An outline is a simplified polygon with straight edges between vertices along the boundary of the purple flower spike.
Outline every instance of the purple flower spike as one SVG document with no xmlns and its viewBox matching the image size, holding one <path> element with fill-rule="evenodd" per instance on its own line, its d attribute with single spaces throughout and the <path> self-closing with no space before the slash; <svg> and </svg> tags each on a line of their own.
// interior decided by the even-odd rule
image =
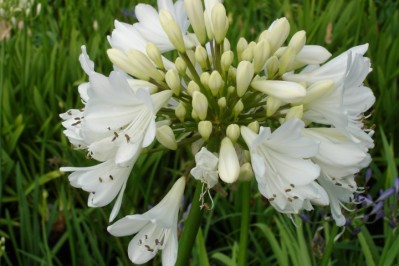
<svg viewBox="0 0 399 266">
<path fill-rule="evenodd" d="M 383 192 L 381 194 L 377 200 L 375 201 L 378 202 L 383 201 L 395 193 L 395 188 L 391 187 L 392 188 L 389 188 Z"/>
<path fill-rule="evenodd" d="M 362 195 L 358 195 L 356 199 L 356 202 L 361 203 L 363 207 L 369 206 L 373 204 L 373 201 L 371 195 L 365 195 L 367 196 Z"/>
<path fill-rule="evenodd" d="M 380 209 L 376 214 L 376 216 L 375 221 L 376 221 L 384 217 L 385 215 L 385 213 L 383 209 Z"/>
<path fill-rule="evenodd" d="M 371 215 L 375 214 L 383 208 L 384 204 L 384 202 L 382 201 L 380 201 L 376 203 L 373 208 L 369 215 Z"/>
</svg>

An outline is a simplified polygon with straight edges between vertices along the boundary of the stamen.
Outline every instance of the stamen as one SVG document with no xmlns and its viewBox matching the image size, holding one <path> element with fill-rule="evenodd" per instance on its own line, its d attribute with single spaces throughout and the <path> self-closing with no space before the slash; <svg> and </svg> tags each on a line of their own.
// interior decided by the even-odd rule
<svg viewBox="0 0 399 266">
<path fill-rule="evenodd" d="M 99 177 L 99 180 L 102 184 L 103 181 L 101 177 Z"/>
<path fill-rule="evenodd" d="M 290 192 L 292 190 L 290 189 L 286 189 L 285 192 Z"/>
<path fill-rule="evenodd" d="M 293 189 L 295 187 L 294 184 L 290 184 L 290 185 Z"/>
<path fill-rule="evenodd" d="M 114 131 L 114 136 L 112 140 L 111 139 L 112 142 L 116 140 L 115 139 L 119 136 L 116 131 L 115 133 Z"/>
<path fill-rule="evenodd" d="M 130 139 L 129 135 L 125 134 L 125 137 L 128 143 L 129 143 Z"/>
<path fill-rule="evenodd" d="M 152 252 L 155 250 L 151 248 L 150 247 L 149 245 L 145 245 L 145 247 L 146 247 L 148 251 Z"/>
<path fill-rule="evenodd" d="M 72 126 L 75 126 L 81 123 L 81 121 L 78 121 L 74 123 L 73 122 Z"/>
<path fill-rule="evenodd" d="M 109 177 L 112 181 L 114 179 L 112 175 L 109 175 Z"/>
</svg>

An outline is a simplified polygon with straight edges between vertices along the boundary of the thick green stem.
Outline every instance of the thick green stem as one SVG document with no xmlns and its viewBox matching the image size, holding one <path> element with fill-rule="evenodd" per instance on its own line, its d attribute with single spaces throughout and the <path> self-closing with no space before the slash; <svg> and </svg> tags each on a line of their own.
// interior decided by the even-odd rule
<svg viewBox="0 0 399 266">
<path fill-rule="evenodd" d="M 175 266 L 185 266 L 189 265 L 189 260 L 192 250 L 193 245 L 195 241 L 198 230 L 199 230 L 201 218 L 203 213 L 203 209 L 200 209 L 200 198 L 202 187 L 201 182 L 197 182 L 197 184 L 191 207 L 190 212 L 187 219 L 184 224 L 184 229 L 181 237 L 179 241 L 178 255 L 177 260 Z"/>
<path fill-rule="evenodd" d="M 250 216 L 250 210 L 249 206 L 250 192 L 250 186 L 251 182 L 247 181 L 241 183 L 241 194 L 240 192 L 242 206 L 241 211 L 241 217 L 240 240 L 239 245 L 238 262 L 237 266 L 243 266 L 247 265 L 247 261 L 248 239 L 249 224 Z"/>
</svg>

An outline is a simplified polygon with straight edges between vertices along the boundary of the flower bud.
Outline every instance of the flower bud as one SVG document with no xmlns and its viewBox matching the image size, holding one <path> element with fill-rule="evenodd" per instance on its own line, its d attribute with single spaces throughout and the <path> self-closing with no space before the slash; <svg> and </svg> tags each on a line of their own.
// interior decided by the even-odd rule
<svg viewBox="0 0 399 266">
<path fill-rule="evenodd" d="M 267 40 L 263 40 L 256 44 L 256 45 L 254 48 L 254 56 L 253 60 L 254 68 L 254 72 L 256 73 L 260 72 L 263 68 L 266 62 L 270 55 L 270 46 Z"/>
<path fill-rule="evenodd" d="M 180 94 L 181 88 L 180 83 L 180 79 L 177 70 L 173 69 L 169 69 L 171 70 L 168 70 L 165 76 L 165 80 L 167 84 L 174 94 L 178 96 Z"/>
<path fill-rule="evenodd" d="M 284 43 L 288 36 L 290 31 L 290 26 L 288 21 L 285 17 L 275 20 L 269 28 L 268 30 L 269 32 L 266 37 L 269 42 L 271 48 L 271 52 L 272 54 Z"/>
<path fill-rule="evenodd" d="M 222 180 L 227 183 L 232 183 L 236 181 L 239 175 L 240 169 L 239 161 L 233 144 L 229 138 L 225 137 L 222 141 L 219 153 L 219 158 L 218 169 L 219 175 Z"/>
<path fill-rule="evenodd" d="M 185 62 L 181 57 L 177 57 L 175 61 L 175 66 L 177 70 L 178 71 L 180 76 L 184 76 L 186 72 L 187 66 Z"/>
<path fill-rule="evenodd" d="M 223 51 L 229 51 L 231 50 L 231 46 L 229 41 L 226 37 L 224 40 L 223 47 Z"/>
<path fill-rule="evenodd" d="M 227 90 L 227 95 L 233 95 L 231 94 L 235 93 L 236 89 L 234 86 L 229 86 Z"/>
<path fill-rule="evenodd" d="M 234 80 L 236 79 L 236 75 L 237 69 L 233 67 L 230 67 L 228 71 L 228 79 L 230 80 Z"/>
<path fill-rule="evenodd" d="M 303 113 L 303 105 L 297 105 L 299 106 L 294 106 L 290 108 L 286 115 L 285 120 L 287 121 L 294 118 L 302 119 Z"/>
<path fill-rule="evenodd" d="M 249 124 L 248 123 L 248 128 L 250 128 L 253 132 L 258 133 L 259 131 L 260 125 L 259 127 L 259 122 L 255 120 L 256 121 L 254 121 Z"/>
<path fill-rule="evenodd" d="M 290 47 L 291 47 L 296 56 L 299 52 L 300 51 L 301 51 L 304 46 L 306 42 L 306 32 L 302 30 L 297 32 L 292 36 L 292 37 L 288 45 Z"/>
<path fill-rule="evenodd" d="M 180 102 L 175 109 L 175 114 L 178 119 L 182 122 L 184 122 L 187 111 L 183 103 Z"/>
<path fill-rule="evenodd" d="M 150 76 L 142 70 L 135 65 L 132 65 L 132 62 L 129 60 L 127 55 L 123 52 L 118 49 L 112 48 L 113 49 L 108 49 L 107 52 L 109 58 L 113 64 L 129 74 L 138 78 L 142 80 L 148 81 L 150 78 Z"/>
<path fill-rule="evenodd" d="M 243 102 L 240 100 L 242 99 L 238 100 L 234 107 L 233 108 L 233 112 L 236 117 L 239 115 L 244 108 Z"/>
<path fill-rule="evenodd" d="M 278 70 L 279 75 L 282 75 L 288 71 L 292 70 L 293 63 L 295 62 L 296 53 L 294 51 L 292 47 L 288 47 L 286 48 L 284 53 L 280 59 L 279 66 L 279 72 Z"/>
<path fill-rule="evenodd" d="M 165 9 L 161 9 L 159 12 L 159 17 L 161 25 L 173 46 L 180 52 L 183 53 L 186 51 L 185 43 L 184 42 L 182 32 L 179 25 L 177 23 L 170 12 L 169 11 Z"/>
<path fill-rule="evenodd" d="M 154 65 L 145 54 L 138 50 L 133 49 L 128 52 L 128 57 L 130 64 L 131 65 L 133 69 L 137 70 L 137 73 L 144 73 L 145 76 L 149 77 L 149 79 L 153 79 L 157 81 L 163 81 L 164 79 L 164 74 L 157 69 L 156 69 Z"/>
<path fill-rule="evenodd" d="M 248 44 L 248 43 L 245 38 L 241 37 L 238 42 L 237 45 L 237 51 L 238 61 L 241 61 L 242 59 L 242 57 L 241 57 L 244 50 L 247 48 Z"/>
<path fill-rule="evenodd" d="M 224 82 L 221 76 L 218 71 L 213 71 L 209 78 L 208 83 L 208 85 L 211 91 L 213 96 L 216 96 L 223 87 L 224 86 Z"/>
<path fill-rule="evenodd" d="M 221 67 L 223 72 L 226 73 L 229 69 L 233 61 L 234 57 L 234 53 L 231 51 L 227 51 L 223 53 L 221 57 Z"/>
<path fill-rule="evenodd" d="M 209 72 L 203 72 L 200 77 L 201 83 L 202 83 L 204 87 L 208 88 L 208 85 L 210 76 Z"/>
<path fill-rule="evenodd" d="M 191 113 L 191 117 L 195 120 L 199 120 L 197 119 L 199 118 L 197 112 L 193 109 Z"/>
<path fill-rule="evenodd" d="M 185 10 L 190 21 L 190 23 L 198 39 L 198 40 L 201 44 L 205 44 L 206 40 L 206 31 L 204 17 L 204 12 L 201 0 L 184 0 L 184 4 Z"/>
<path fill-rule="evenodd" d="M 187 91 L 190 96 L 192 96 L 195 90 L 196 91 L 200 91 L 200 87 L 198 85 L 195 81 L 190 81 L 187 87 Z"/>
<path fill-rule="evenodd" d="M 266 62 L 266 70 L 268 79 L 272 79 L 275 76 L 279 69 L 279 61 L 277 57 L 275 56 L 271 56 Z"/>
<path fill-rule="evenodd" d="M 152 43 L 148 43 L 146 47 L 146 51 L 148 56 L 155 64 L 158 68 L 163 69 L 164 69 L 164 66 L 161 53 L 159 49 L 156 45 Z"/>
<path fill-rule="evenodd" d="M 226 132 L 226 136 L 234 143 L 236 142 L 240 135 L 240 129 L 238 125 L 236 124 L 231 124 L 227 127 Z"/>
<path fill-rule="evenodd" d="M 208 65 L 208 57 L 206 49 L 202 46 L 198 45 L 196 48 L 195 53 L 195 58 L 196 62 L 200 65 L 202 69 L 207 69 Z"/>
<path fill-rule="evenodd" d="M 226 35 L 228 29 L 229 23 L 226 13 L 225 7 L 220 3 L 218 3 L 213 6 L 211 13 L 211 17 L 213 28 L 214 36 L 217 43 L 220 44 L 223 42 Z"/>
<path fill-rule="evenodd" d="M 256 42 L 252 42 L 250 43 L 249 43 L 246 49 L 242 52 L 241 56 L 241 60 L 249 61 L 253 61 L 252 60 L 254 56 L 254 52 L 253 50 L 256 44 L 254 43 Z"/>
<path fill-rule="evenodd" d="M 174 133 L 170 126 L 166 125 L 164 125 L 156 129 L 156 138 L 158 141 L 160 143 L 167 148 L 172 150 L 176 150 L 177 148 L 177 144 Z"/>
<path fill-rule="evenodd" d="M 246 162 L 240 167 L 239 180 L 244 181 L 250 181 L 253 177 L 254 175 L 251 164 L 248 162 Z"/>
<path fill-rule="evenodd" d="M 224 109 L 227 105 L 226 98 L 224 97 L 220 98 L 218 100 L 218 106 L 221 108 L 219 109 Z"/>
<path fill-rule="evenodd" d="M 198 91 L 195 91 L 193 94 L 192 99 L 192 103 L 193 111 L 197 114 L 199 119 L 201 120 L 205 120 L 207 116 L 208 102 L 208 101 L 205 95 Z"/>
<path fill-rule="evenodd" d="M 306 97 L 301 101 L 305 104 L 310 103 L 314 101 L 323 95 L 325 95 L 331 92 L 335 89 L 334 82 L 331 80 L 325 80 L 314 83 L 309 88 L 308 86 Z"/>
<path fill-rule="evenodd" d="M 247 61 L 241 61 L 238 66 L 237 69 L 236 81 L 237 89 L 237 94 L 240 98 L 244 95 L 248 88 L 251 82 L 254 75 L 254 69 L 252 63 L 251 63 Z"/>
<path fill-rule="evenodd" d="M 209 121 L 200 121 L 198 124 L 198 131 L 201 136 L 205 141 L 208 140 L 212 132 L 213 126 L 212 128 L 212 123 Z"/>
<path fill-rule="evenodd" d="M 281 106 L 283 103 L 278 99 L 274 97 L 270 96 L 266 99 L 267 104 L 266 105 L 266 116 L 269 117 L 273 115 Z"/>
</svg>

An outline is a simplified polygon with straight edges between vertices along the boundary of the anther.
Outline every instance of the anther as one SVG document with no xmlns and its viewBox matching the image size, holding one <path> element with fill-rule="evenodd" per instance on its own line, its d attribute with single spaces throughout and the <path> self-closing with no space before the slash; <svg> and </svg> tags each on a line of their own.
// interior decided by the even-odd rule
<svg viewBox="0 0 399 266">
<path fill-rule="evenodd" d="M 101 177 L 99 177 L 99 180 L 102 184 L 103 181 Z"/>
<path fill-rule="evenodd" d="M 113 180 L 113 176 L 111 175 L 109 175 L 109 177 L 112 181 Z"/>
<path fill-rule="evenodd" d="M 112 140 L 113 142 L 119 135 L 115 132 L 114 132 L 114 136 Z"/>
<path fill-rule="evenodd" d="M 294 184 L 290 184 L 290 185 L 293 189 L 295 187 Z"/>
<path fill-rule="evenodd" d="M 148 251 L 152 252 L 155 250 L 151 248 L 150 247 L 149 245 L 145 245 L 145 247 L 146 247 Z"/>
<path fill-rule="evenodd" d="M 338 186 L 342 186 L 342 184 L 338 182 L 336 182 L 335 185 Z"/>
<path fill-rule="evenodd" d="M 298 196 L 293 196 L 294 199 L 298 199 Z"/>
<path fill-rule="evenodd" d="M 288 197 L 288 201 L 291 202 L 293 201 L 292 198 Z"/>
<path fill-rule="evenodd" d="M 81 123 L 80 119 L 79 121 L 76 122 L 71 125 L 74 126 L 75 126 Z"/>
<path fill-rule="evenodd" d="M 130 139 L 129 135 L 125 134 L 126 141 L 129 142 L 130 140 Z"/>
<path fill-rule="evenodd" d="M 285 189 L 285 192 L 290 192 L 292 190 L 290 189 Z"/>
</svg>

